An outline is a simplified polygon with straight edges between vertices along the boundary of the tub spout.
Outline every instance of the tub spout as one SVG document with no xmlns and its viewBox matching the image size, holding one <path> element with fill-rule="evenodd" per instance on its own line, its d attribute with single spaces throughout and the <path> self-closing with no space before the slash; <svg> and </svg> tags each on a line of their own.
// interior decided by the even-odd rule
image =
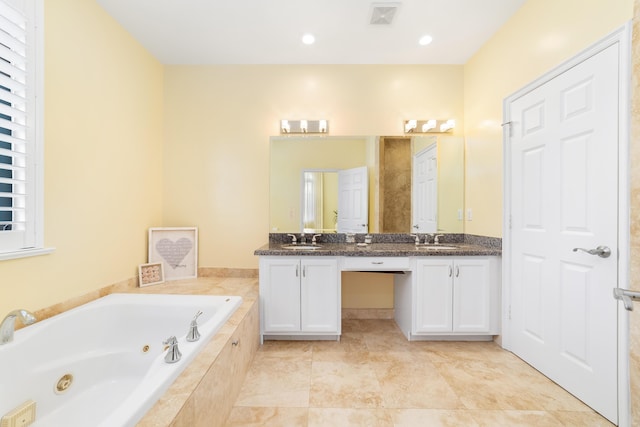
<svg viewBox="0 0 640 427">
<path fill-rule="evenodd" d="M 170 363 L 174 363 L 180 360 L 182 355 L 180 351 L 179 351 L 177 339 L 175 336 L 172 336 L 162 343 L 168 346 L 167 354 L 165 356 L 165 362 Z"/>
<path fill-rule="evenodd" d="M 21 322 L 25 325 L 33 324 L 36 320 L 35 316 L 27 310 L 21 309 L 17 309 L 19 310 L 14 310 L 7 314 L 0 325 L 0 345 L 3 345 L 12 341 L 13 339 L 15 327 L 15 319 L 19 318 Z"/>
</svg>

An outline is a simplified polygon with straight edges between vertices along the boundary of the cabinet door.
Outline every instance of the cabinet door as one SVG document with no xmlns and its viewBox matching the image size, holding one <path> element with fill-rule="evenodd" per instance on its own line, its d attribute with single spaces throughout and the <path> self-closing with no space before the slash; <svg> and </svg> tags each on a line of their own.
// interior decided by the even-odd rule
<svg viewBox="0 0 640 427">
<path fill-rule="evenodd" d="M 433 332 L 452 332 L 452 309 L 453 263 L 451 258 L 431 258 L 418 260 L 416 264 L 416 294 L 414 298 L 415 310 L 415 320 L 414 329 L 416 333 Z"/>
<path fill-rule="evenodd" d="M 302 268 L 301 291 L 301 304 L 302 332 L 328 332 L 338 334 L 338 330 L 340 311 L 340 302 L 338 274 L 338 264 L 336 259 L 320 258 L 302 258 L 301 263 Z"/>
<path fill-rule="evenodd" d="M 301 271 L 299 258 L 281 257 L 261 260 L 260 271 L 260 289 L 261 307 L 263 311 L 263 333 L 278 332 L 295 332 L 300 331 L 300 279 Z"/>
<path fill-rule="evenodd" d="M 453 332 L 490 332 L 490 310 L 491 306 L 490 266 L 488 258 L 457 258 L 454 265 L 453 310 Z"/>
</svg>

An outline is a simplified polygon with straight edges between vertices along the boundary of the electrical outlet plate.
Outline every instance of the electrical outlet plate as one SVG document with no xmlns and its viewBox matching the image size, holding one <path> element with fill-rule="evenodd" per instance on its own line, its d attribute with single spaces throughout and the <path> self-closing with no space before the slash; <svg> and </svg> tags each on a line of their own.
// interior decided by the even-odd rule
<svg viewBox="0 0 640 427">
<path fill-rule="evenodd" d="M 26 427 L 35 422 L 36 414 L 36 403 L 32 400 L 30 400 L 25 402 L 3 416 L 0 420 L 0 427 Z"/>
</svg>

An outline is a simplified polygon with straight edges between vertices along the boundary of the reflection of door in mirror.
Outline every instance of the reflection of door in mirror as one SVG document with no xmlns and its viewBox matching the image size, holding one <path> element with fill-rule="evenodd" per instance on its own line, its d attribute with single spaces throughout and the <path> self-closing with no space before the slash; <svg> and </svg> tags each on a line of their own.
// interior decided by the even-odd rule
<svg viewBox="0 0 640 427">
<path fill-rule="evenodd" d="M 366 166 L 338 171 L 338 219 L 337 230 L 341 233 L 368 233 L 368 170 Z"/>
<path fill-rule="evenodd" d="M 301 230 L 306 233 L 320 232 L 319 233 L 335 232 L 336 228 L 338 204 L 338 180 L 336 171 L 324 170 L 304 170 L 302 174 L 302 186 L 301 217 L 302 221 Z"/>
<path fill-rule="evenodd" d="M 413 156 L 412 204 L 413 210 L 412 214 L 413 218 L 413 231 L 417 233 L 434 233 L 438 231 L 437 224 L 438 200 L 437 187 L 438 189 L 437 152 L 437 144 L 435 143 Z"/>
</svg>

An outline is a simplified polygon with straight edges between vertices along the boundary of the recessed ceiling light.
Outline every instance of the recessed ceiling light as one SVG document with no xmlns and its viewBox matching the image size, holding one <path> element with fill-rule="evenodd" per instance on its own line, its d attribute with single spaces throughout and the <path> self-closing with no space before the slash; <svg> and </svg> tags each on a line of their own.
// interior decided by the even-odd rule
<svg viewBox="0 0 640 427">
<path fill-rule="evenodd" d="M 302 42 L 307 45 L 310 45 L 314 43 L 315 41 L 315 37 L 311 34 L 304 34 L 302 38 Z"/>
<path fill-rule="evenodd" d="M 419 40 L 419 44 L 423 46 L 430 44 L 433 40 L 433 38 L 429 35 L 423 35 Z"/>
</svg>

